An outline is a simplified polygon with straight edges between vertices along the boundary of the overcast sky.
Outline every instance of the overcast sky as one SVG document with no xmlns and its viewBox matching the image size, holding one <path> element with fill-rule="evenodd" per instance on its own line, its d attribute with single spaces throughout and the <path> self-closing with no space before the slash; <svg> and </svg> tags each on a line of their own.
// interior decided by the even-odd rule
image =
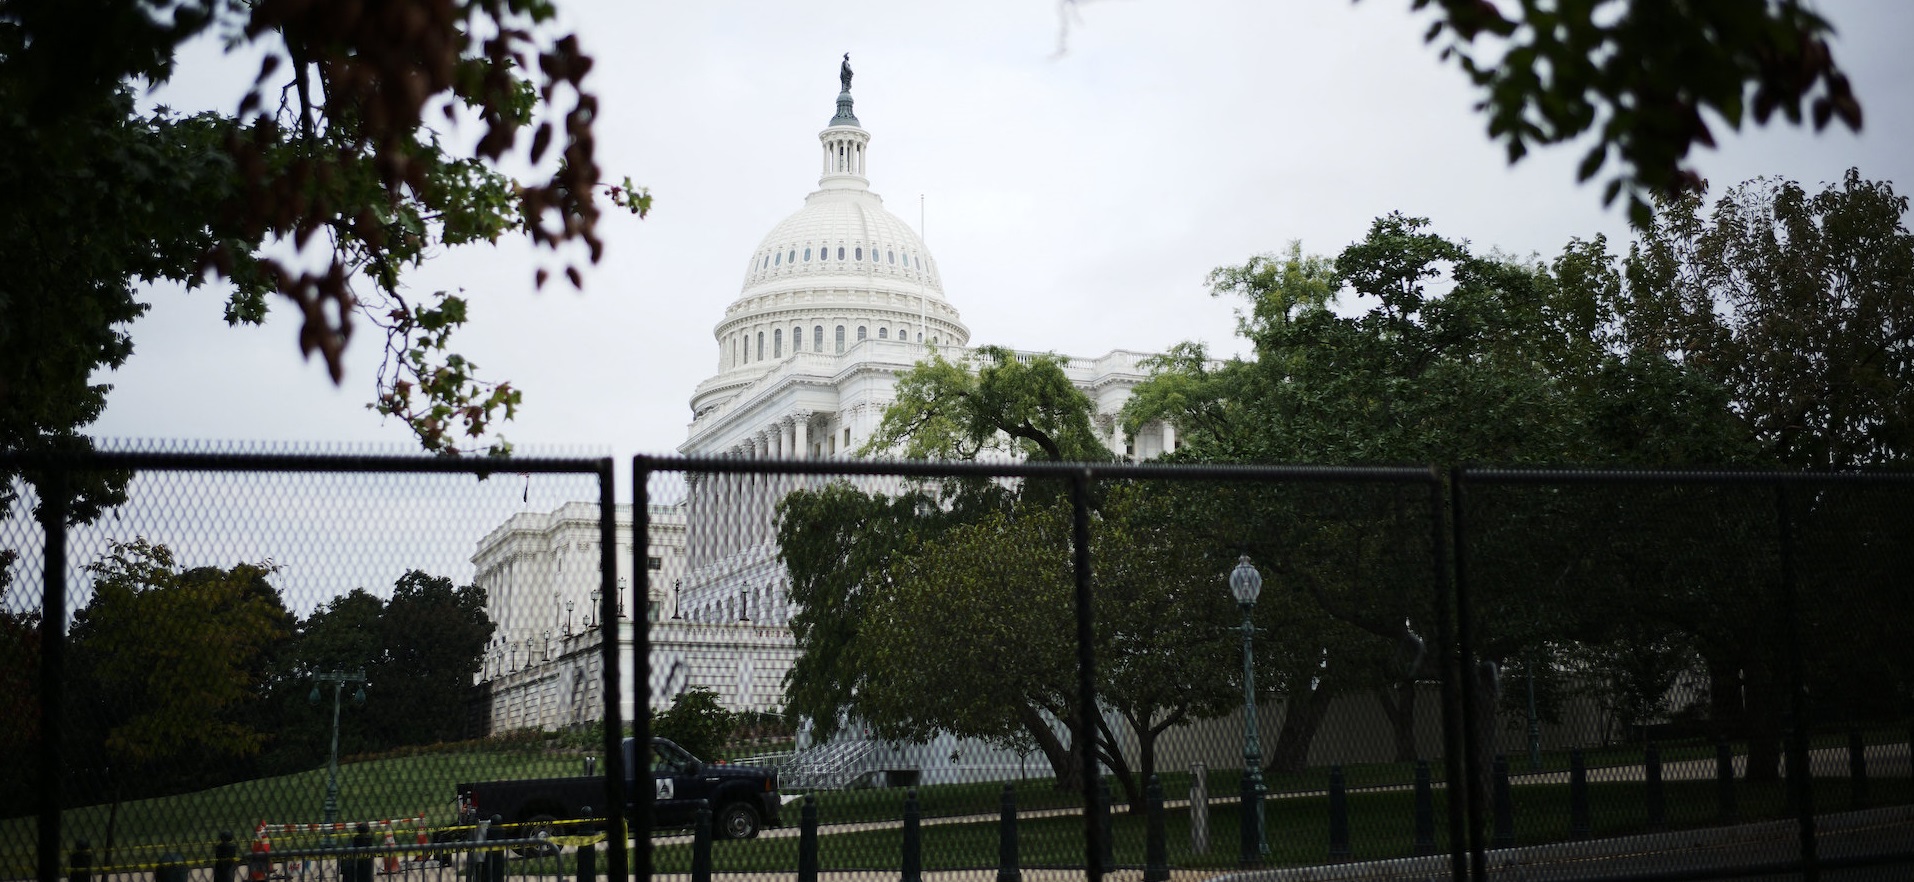
<svg viewBox="0 0 1914 882">
<path fill-rule="evenodd" d="M 461 347 L 491 378 L 513 380 L 526 402 L 504 434 L 529 452 L 668 453 L 685 438 L 691 389 L 717 368 L 713 327 L 739 292 L 748 254 L 817 185 L 817 135 L 833 114 L 839 56 L 851 52 L 857 116 L 871 133 L 870 180 L 891 210 L 915 226 L 922 195 L 928 242 L 974 342 L 1089 356 L 1200 340 L 1233 354 L 1233 303 L 1210 298 L 1202 282 L 1210 269 L 1301 240 L 1306 250 L 1331 254 L 1362 235 L 1373 217 L 1395 210 L 1431 218 L 1437 232 L 1512 253 L 1552 255 L 1571 237 L 1607 234 L 1623 250 L 1628 234 L 1620 209 L 1602 207 L 1598 187 L 1574 184 L 1575 148 L 1544 151 L 1511 168 L 1488 138 L 1463 75 L 1420 42 L 1429 19 L 1408 13 L 1408 1 L 1102 0 L 1065 12 L 1052 0 L 629 3 L 561 1 L 597 64 L 587 82 L 601 100 L 597 150 L 610 181 L 629 175 L 657 197 L 649 220 L 610 215 L 600 228 L 609 248 L 580 294 L 561 284 L 533 291 L 533 254 L 522 245 L 449 251 L 411 279 L 417 290 L 463 289 L 474 305 Z M 367 412 L 380 341 L 365 333 L 354 340 L 346 383 L 335 389 L 320 363 L 298 357 L 295 317 L 282 308 L 264 328 L 228 329 L 221 320 L 222 292 L 151 289 L 152 312 L 132 328 L 138 350 L 122 370 L 97 377 L 117 387 L 94 433 L 104 437 L 410 445 L 405 427 Z M 1913 3 L 1854 0 L 1818 4 L 1839 30 L 1834 49 L 1866 108 L 1864 133 L 1752 127 L 1699 160 L 1717 188 L 1757 175 L 1783 175 L 1811 186 L 1838 180 L 1848 166 L 1914 191 Z M 250 68 L 200 46 L 159 99 L 178 107 L 232 109 Z"/>
</svg>

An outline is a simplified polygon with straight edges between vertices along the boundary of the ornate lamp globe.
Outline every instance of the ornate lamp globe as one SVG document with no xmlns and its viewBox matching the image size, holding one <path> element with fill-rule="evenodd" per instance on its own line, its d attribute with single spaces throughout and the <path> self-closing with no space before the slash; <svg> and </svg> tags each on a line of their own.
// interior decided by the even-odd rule
<svg viewBox="0 0 1914 882">
<path fill-rule="evenodd" d="M 1244 554 L 1239 557 L 1239 561 L 1229 575 L 1229 583 L 1232 594 L 1240 607 L 1251 607 L 1257 602 L 1262 584 L 1262 577 L 1256 567 L 1252 564 L 1248 555 Z"/>
</svg>

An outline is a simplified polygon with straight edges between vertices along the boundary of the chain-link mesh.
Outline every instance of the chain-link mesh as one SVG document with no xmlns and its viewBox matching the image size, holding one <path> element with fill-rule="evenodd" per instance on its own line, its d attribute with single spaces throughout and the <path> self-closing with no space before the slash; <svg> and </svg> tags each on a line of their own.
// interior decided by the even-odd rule
<svg viewBox="0 0 1914 882">
<path fill-rule="evenodd" d="M 1914 805 L 1909 766 L 1914 484 L 1897 479 L 1396 470 L 1000 465 L 639 458 L 630 504 L 606 512 L 601 462 L 544 460 L 479 476 L 442 463 L 242 457 L 156 458 L 123 453 L 57 470 L 29 463 L 0 529 L 6 586 L 0 688 L 16 712 L 0 730 L 13 757 L 58 756 L 57 773 L 1 776 L 0 860 L 8 877 L 157 872 L 185 865 L 263 876 L 577 876 L 610 873 L 878 878 L 1047 872 L 1157 880 L 1333 866 L 1355 878 L 1728 878 L 1857 865 L 1856 874 L 1905 872 Z M 45 531 L 35 519 L 49 497 L 72 500 L 70 528 Z M 632 771 L 630 802 L 607 805 L 606 772 Z M 627 860 L 608 819 L 629 813 L 639 847 Z M 48 797 L 61 805 L 51 847 L 34 811 Z M 616 703 L 606 702 L 606 666 L 620 669 Z"/>
</svg>

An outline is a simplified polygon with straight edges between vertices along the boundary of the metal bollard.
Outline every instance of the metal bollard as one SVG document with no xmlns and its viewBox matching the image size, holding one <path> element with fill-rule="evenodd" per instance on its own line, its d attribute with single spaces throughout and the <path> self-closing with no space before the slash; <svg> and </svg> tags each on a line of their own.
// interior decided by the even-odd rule
<svg viewBox="0 0 1914 882">
<path fill-rule="evenodd" d="M 1420 856 L 1434 855 L 1438 852 L 1435 837 L 1435 818 L 1431 770 L 1427 760 L 1417 760 L 1415 768 L 1414 824 L 1415 834 L 1415 855 Z"/>
<path fill-rule="evenodd" d="M 232 831 L 222 831 L 215 847 L 215 857 L 212 874 L 214 882 L 234 882 L 236 870 L 238 849 Z"/>
<path fill-rule="evenodd" d="M 1865 743 L 1861 732 L 1856 728 L 1850 728 L 1848 736 L 1849 771 L 1852 809 L 1867 809 L 1869 802 L 1869 793 L 1867 767 L 1865 753 Z"/>
<path fill-rule="evenodd" d="M 1646 828 L 1652 832 L 1659 832 L 1666 829 L 1666 812 L 1665 789 L 1663 785 L 1663 768 L 1658 746 L 1650 742 L 1644 749 L 1644 774 L 1646 813 Z"/>
<path fill-rule="evenodd" d="M 1108 777 L 1099 776 L 1097 789 L 1098 803 L 1097 807 L 1099 828 L 1101 833 L 1102 845 L 1101 863 L 1106 872 L 1115 868 L 1112 810 L 1113 801 Z"/>
<path fill-rule="evenodd" d="M 1208 825 L 1209 811 L 1206 766 L 1200 762 L 1191 765 L 1191 781 L 1189 795 L 1189 820 L 1191 835 L 1191 852 L 1200 855 L 1209 853 L 1209 829 Z"/>
<path fill-rule="evenodd" d="M 903 833 L 900 882 L 922 882 L 922 861 L 920 821 L 920 811 L 915 788 L 907 789 L 903 815 Z"/>
<path fill-rule="evenodd" d="M 68 864 L 68 882 L 91 882 L 93 858 L 89 840 L 81 839 L 76 842 L 75 850 L 70 853 Z"/>
<path fill-rule="evenodd" d="M 1586 839 L 1591 835 L 1592 829 L 1590 814 L 1589 794 L 1584 752 L 1580 749 L 1573 749 L 1570 755 L 1570 784 L 1569 791 L 1571 820 L 1570 825 L 1570 836 L 1576 839 Z"/>
<path fill-rule="evenodd" d="M 369 854 L 356 854 L 349 859 L 354 871 L 352 882 L 373 882 L 374 858 Z M 373 837 L 369 823 L 359 822 L 351 841 L 354 849 L 370 849 L 373 845 Z"/>
<path fill-rule="evenodd" d="M 502 849 L 488 849 L 484 854 L 483 866 L 485 882 L 505 882 L 505 857 Z M 503 821 L 502 816 L 494 815 L 486 829 L 486 839 L 503 839 L 506 835 L 499 831 Z"/>
<path fill-rule="evenodd" d="M 1249 775 L 1245 774 L 1241 779 L 1240 812 L 1240 825 L 1241 847 L 1239 861 L 1241 868 L 1261 867 L 1262 857 L 1259 841 L 1261 805 L 1256 786 Z"/>
<path fill-rule="evenodd" d="M 1333 764 L 1330 769 L 1328 796 L 1329 816 L 1329 861 L 1334 862 L 1345 862 L 1351 858 L 1350 835 L 1345 775 L 1340 764 Z"/>
<path fill-rule="evenodd" d="M 576 848 L 576 866 L 577 882 L 597 882 L 596 853 L 596 848 L 594 844 L 587 843 Z M 580 817 L 588 819 L 594 817 L 591 805 L 581 806 Z M 588 823 L 580 826 L 587 831 L 592 826 Z"/>
<path fill-rule="evenodd" d="M 174 852 L 167 852 L 158 856 L 154 872 L 154 882 L 187 882 L 188 872 L 184 855 Z"/>
<path fill-rule="evenodd" d="M 711 855 L 712 839 L 712 821 L 709 800 L 700 800 L 695 822 L 692 855 L 691 878 L 692 882 L 710 882 L 712 871 Z"/>
<path fill-rule="evenodd" d="M 819 870 L 818 811 L 815 794 L 806 794 L 801 811 L 800 838 L 798 853 L 797 882 L 817 882 Z"/>
<path fill-rule="evenodd" d="M 1723 740 L 1716 743 L 1716 768 L 1718 811 L 1719 820 L 1723 822 L 1734 822 L 1738 815 L 1736 797 L 1733 747 L 1727 741 Z"/>
<path fill-rule="evenodd" d="M 1014 785 L 1005 782 L 1000 800 L 999 851 L 998 868 L 996 878 L 997 882 L 1021 882 L 1022 876 L 1020 866 L 1017 812 Z"/>
<path fill-rule="evenodd" d="M 1168 882 L 1170 875 L 1168 860 L 1163 790 L 1159 777 L 1152 773 L 1146 785 L 1146 849 L 1143 882 Z"/>
<path fill-rule="evenodd" d="M 1492 799 L 1494 828 L 1491 847 L 1498 848 L 1512 848 L 1515 844 L 1515 838 L 1510 770 L 1506 755 L 1496 754 L 1492 764 Z"/>
</svg>

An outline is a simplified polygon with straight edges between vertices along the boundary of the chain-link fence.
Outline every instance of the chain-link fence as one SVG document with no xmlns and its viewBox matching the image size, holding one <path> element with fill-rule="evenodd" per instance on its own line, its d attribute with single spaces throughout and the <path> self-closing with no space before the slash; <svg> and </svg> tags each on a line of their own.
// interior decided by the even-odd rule
<svg viewBox="0 0 1914 882">
<path fill-rule="evenodd" d="M 213 878 L 620 876 L 1056 877 L 1461 878 L 1901 878 L 1914 864 L 1914 797 L 1908 759 L 1914 608 L 1907 582 L 1914 485 L 1895 477 L 1657 474 L 637 458 L 630 505 L 613 505 L 609 461 L 111 454 L 80 461 L 0 461 L 17 479 L 0 535 L 6 578 L 0 684 L 16 713 L 0 729 L 23 774 L 6 776 L 0 850 L 5 878 L 210 873 Z"/>
</svg>

